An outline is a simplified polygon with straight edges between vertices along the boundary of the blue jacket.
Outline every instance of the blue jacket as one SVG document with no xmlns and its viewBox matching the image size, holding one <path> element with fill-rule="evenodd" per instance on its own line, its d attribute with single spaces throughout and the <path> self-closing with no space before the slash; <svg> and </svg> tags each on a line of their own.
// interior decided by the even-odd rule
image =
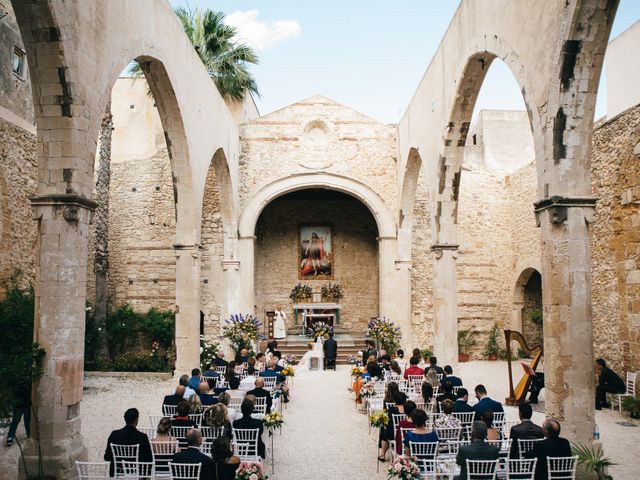
<svg viewBox="0 0 640 480">
<path fill-rule="evenodd" d="M 476 422 L 481 420 L 481 415 L 484 411 L 489 410 L 493 412 L 503 412 L 504 410 L 502 404 L 488 397 L 483 397 L 473 408 L 476 414 L 475 417 Z"/>
</svg>

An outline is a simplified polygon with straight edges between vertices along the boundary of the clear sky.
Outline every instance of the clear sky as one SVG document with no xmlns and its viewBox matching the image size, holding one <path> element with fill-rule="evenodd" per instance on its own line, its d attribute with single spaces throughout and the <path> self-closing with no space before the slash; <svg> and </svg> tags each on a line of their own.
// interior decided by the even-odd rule
<svg viewBox="0 0 640 480">
<path fill-rule="evenodd" d="M 397 123 L 401 117 L 442 38 L 458 5 L 459 0 L 400 0 L 392 3 L 387 0 L 324 0 L 317 2 L 294 0 L 189 0 L 188 5 L 226 12 L 227 22 L 239 28 L 240 37 L 256 47 L 260 54 L 260 64 L 252 68 L 262 96 L 256 101 L 262 115 L 318 93 L 384 122 Z M 500 62 L 494 62 L 483 85 L 476 109 L 524 109 L 523 100 L 516 83 L 507 67 Z M 616 36 L 640 18 L 640 0 L 621 0 L 612 35 Z M 601 83 L 596 118 L 605 114 L 606 100 L 605 84 Z M 187 5 L 187 0 L 169 0 L 174 7 Z"/>
</svg>

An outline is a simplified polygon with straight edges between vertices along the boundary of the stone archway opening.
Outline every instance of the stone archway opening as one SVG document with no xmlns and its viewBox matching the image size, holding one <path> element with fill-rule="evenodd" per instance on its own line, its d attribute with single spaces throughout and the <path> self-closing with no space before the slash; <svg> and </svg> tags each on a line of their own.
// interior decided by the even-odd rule
<svg viewBox="0 0 640 480">
<path fill-rule="evenodd" d="M 534 268 L 526 268 L 520 275 L 515 285 L 513 302 L 514 308 L 514 320 L 512 328 L 522 333 L 529 346 L 534 347 L 538 345 L 542 345 L 543 339 L 543 316 L 542 287 L 542 277 L 539 271 Z"/>
<path fill-rule="evenodd" d="M 376 221 L 368 207 L 353 196 L 334 190 L 310 188 L 287 193 L 274 199 L 264 207 L 257 221 L 255 232 L 255 292 L 256 312 L 260 318 L 266 318 L 265 313 L 280 305 L 287 314 L 287 329 L 289 334 L 300 333 L 302 324 L 301 314 L 295 321 L 294 300 L 289 298 L 290 291 L 299 283 L 310 286 L 315 293 L 320 293 L 322 288 L 330 283 L 339 283 L 345 296 L 339 300 L 340 308 L 339 318 L 335 319 L 335 330 L 361 334 L 365 331 L 369 320 L 379 314 L 380 303 L 379 286 L 378 229 Z M 324 259 L 314 266 L 312 261 L 305 262 L 311 238 L 314 234 L 323 239 Z M 312 303 L 334 303 L 321 298 L 314 298 Z"/>
</svg>

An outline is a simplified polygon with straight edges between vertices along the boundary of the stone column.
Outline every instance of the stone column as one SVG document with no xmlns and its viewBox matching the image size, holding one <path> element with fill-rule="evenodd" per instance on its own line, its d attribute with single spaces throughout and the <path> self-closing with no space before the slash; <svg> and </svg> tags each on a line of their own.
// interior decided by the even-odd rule
<svg viewBox="0 0 640 480">
<path fill-rule="evenodd" d="M 239 274 L 240 284 L 238 290 L 238 311 L 234 313 L 254 313 L 255 307 L 255 289 L 254 285 L 255 281 L 254 261 L 255 251 L 255 236 L 247 236 L 238 238 L 238 248 L 240 265 Z"/>
<path fill-rule="evenodd" d="M 176 253 L 176 321 L 175 326 L 176 358 L 175 375 L 188 374 L 193 368 L 200 368 L 200 267 L 201 247 L 197 244 L 175 244 L 174 248 Z"/>
<path fill-rule="evenodd" d="M 523 316 L 522 315 L 524 306 L 524 302 L 520 301 L 514 301 L 512 307 L 511 329 L 520 332 L 524 332 Z"/>
<path fill-rule="evenodd" d="M 38 451 L 34 439 L 38 433 L 43 456 L 44 473 L 61 478 L 75 478 L 75 460 L 86 461 L 87 454 L 80 431 L 79 409 L 83 390 L 83 371 L 89 222 L 95 203 L 79 195 L 61 194 L 45 196 L 39 196 L 32 199 L 33 216 L 38 222 L 38 238 L 36 250 L 35 306 L 34 340 L 47 351 L 43 362 L 44 374 L 33 390 L 33 403 L 38 419 L 32 418 L 31 427 L 32 439 L 27 442 L 25 452 L 27 467 L 32 475 L 38 473 Z"/>
<path fill-rule="evenodd" d="M 542 259 L 544 326 L 544 359 L 546 398 L 545 407 L 547 414 L 561 421 L 564 434 L 572 441 L 589 442 L 592 438 L 595 420 L 594 411 L 594 367 L 592 330 L 591 277 L 590 249 L 588 225 L 593 219 L 595 200 L 588 198 L 573 198 L 551 197 L 535 204 L 536 214 L 542 230 Z"/>
<path fill-rule="evenodd" d="M 236 260 L 222 260 L 223 280 L 223 304 L 221 310 L 221 317 L 223 320 L 229 318 L 231 314 L 239 312 L 241 301 L 240 261 Z"/>
<path fill-rule="evenodd" d="M 379 288 L 379 315 L 387 317 L 403 328 L 402 312 L 398 308 L 401 302 L 402 289 L 398 282 L 395 265 L 395 260 L 397 241 L 396 237 L 378 237 Z"/>
<path fill-rule="evenodd" d="M 397 260 L 395 263 L 397 284 L 396 282 L 396 296 L 397 304 L 396 308 L 397 314 L 397 323 L 402 331 L 401 345 L 405 352 L 409 352 L 414 348 L 418 346 L 414 344 L 413 335 L 411 291 L 412 293 L 411 276 L 412 262 L 409 260 Z"/>
<path fill-rule="evenodd" d="M 431 249 L 435 256 L 435 263 L 433 285 L 434 322 L 434 353 L 438 358 L 439 365 L 450 365 L 455 369 L 458 363 L 458 351 L 457 334 L 458 330 L 457 307 L 456 262 L 458 245 L 450 244 L 434 244 Z"/>
</svg>

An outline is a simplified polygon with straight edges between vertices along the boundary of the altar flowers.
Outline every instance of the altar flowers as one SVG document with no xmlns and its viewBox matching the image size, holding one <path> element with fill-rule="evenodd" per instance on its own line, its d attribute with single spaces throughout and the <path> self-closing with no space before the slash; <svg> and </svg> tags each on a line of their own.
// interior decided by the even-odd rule
<svg viewBox="0 0 640 480">
<path fill-rule="evenodd" d="M 413 457 L 406 456 L 402 455 L 393 460 L 388 470 L 388 479 L 392 479 L 396 478 L 400 480 L 420 480 L 421 478 L 420 470 L 416 461 Z"/>
<path fill-rule="evenodd" d="M 250 314 L 233 314 L 230 319 L 226 320 L 223 329 L 223 335 L 228 338 L 233 348 L 238 352 L 244 348 L 251 350 L 253 346 L 252 343 L 260 338 L 260 332 L 262 328 L 262 324 L 257 318 Z"/>
<path fill-rule="evenodd" d="M 389 318 L 382 316 L 384 317 L 376 317 L 369 322 L 367 332 L 367 337 L 377 340 L 381 348 L 387 351 L 395 351 L 399 345 L 401 334 L 400 328 L 395 326 L 395 325 Z"/>
</svg>

